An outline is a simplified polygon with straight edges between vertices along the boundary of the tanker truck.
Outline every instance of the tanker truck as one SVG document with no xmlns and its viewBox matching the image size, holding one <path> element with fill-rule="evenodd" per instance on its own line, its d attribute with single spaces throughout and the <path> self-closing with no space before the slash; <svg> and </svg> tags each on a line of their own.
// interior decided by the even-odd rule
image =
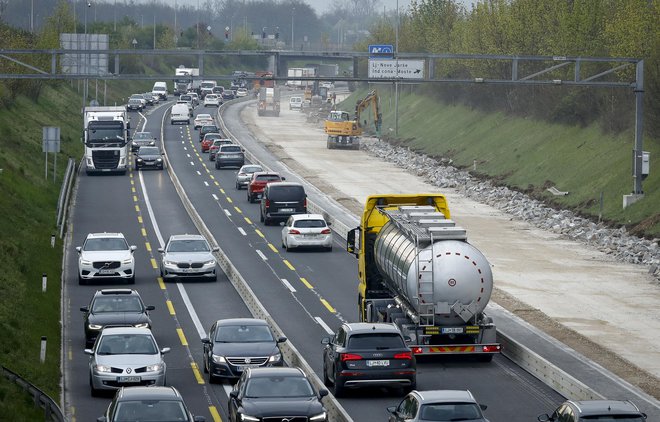
<svg viewBox="0 0 660 422">
<path fill-rule="evenodd" d="M 491 318 L 484 313 L 492 292 L 493 278 L 489 262 L 479 250 L 467 242 L 466 230 L 452 222 L 445 196 L 440 194 L 386 194 L 368 196 L 359 227 L 349 231 L 347 237 L 347 251 L 358 257 L 358 309 L 360 322 L 386 322 L 396 324 L 402 332 L 413 352 L 418 355 L 475 355 L 479 360 L 490 361 L 495 353 L 500 353 L 502 347 L 496 341 L 496 328 Z"/>
</svg>

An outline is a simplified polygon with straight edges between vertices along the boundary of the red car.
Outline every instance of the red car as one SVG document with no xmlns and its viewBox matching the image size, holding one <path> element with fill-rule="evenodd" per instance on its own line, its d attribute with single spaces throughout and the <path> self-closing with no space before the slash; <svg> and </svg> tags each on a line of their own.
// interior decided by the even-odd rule
<svg viewBox="0 0 660 422">
<path fill-rule="evenodd" d="M 204 152 L 209 152 L 211 146 L 216 139 L 221 139 L 222 135 L 218 133 L 209 133 L 205 134 L 201 142 L 201 150 L 204 154 Z"/>
<path fill-rule="evenodd" d="M 274 172 L 254 172 L 248 185 L 247 194 L 247 198 L 250 203 L 256 202 L 257 199 L 260 199 L 266 185 L 271 182 L 277 182 L 284 181 L 285 178 Z"/>
</svg>

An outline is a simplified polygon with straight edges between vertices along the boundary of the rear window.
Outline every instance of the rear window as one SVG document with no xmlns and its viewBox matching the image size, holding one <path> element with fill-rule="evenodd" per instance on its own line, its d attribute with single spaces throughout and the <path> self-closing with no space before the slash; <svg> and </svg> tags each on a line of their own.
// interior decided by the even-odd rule
<svg viewBox="0 0 660 422">
<path fill-rule="evenodd" d="M 277 175 L 258 175 L 257 177 L 256 175 L 256 180 L 261 181 L 280 181 L 280 177 Z"/>
<path fill-rule="evenodd" d="M 269 198 L 274 201 L 298 201 L 305 197 L 305 192 L 303 186 L 278 186 L 276 187 L 272 187 L 269 191 Z"/>
<path fill-rule="evenodd" d="M 228 145 L 224 145 L 226 146 L 222 146 L 220 149 L 221 152 L 228 152 L 233 153 L 242 152 L 240 146 Z"/>
<path fill-rule="evenodd" d="M 301 228 L 321 228 L 326 227 L 326 223 L 324 220 L 312 219 L 306 219 L 302 220 L 298 220 L 294 222 L 294 227 Z"/>
<path fill-rule="evenodd" d="M 394 333 L 367 333 L 363 334 L 355 334 L 349 337 L 348 347 L 354 349 L 373 349 L 382 350 L 394 348 L 404 348 L 405 344 L 401 336 Z"/>
</svg>

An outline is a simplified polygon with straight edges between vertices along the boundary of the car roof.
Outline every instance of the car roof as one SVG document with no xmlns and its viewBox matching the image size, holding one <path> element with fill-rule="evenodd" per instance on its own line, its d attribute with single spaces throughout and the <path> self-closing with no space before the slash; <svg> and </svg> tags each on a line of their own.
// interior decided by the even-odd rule
<svg viewBox="0 0 660 422">
<path fill-rule="evenodd" d="M 178 398 L 178 400 L 182 398 L 179 392 L 174 387 L 168 386 L 134 386 L 130 387 L 122 387 L 117 394 L 118 399 L 135 400 L 157 400 Z"/>
<path fill-rule="evenodd" d="M 87 235 L 87 239 L 96 238 L 125 238 L 123 234 L 122 233 L 106 232 L 101 232 L 99 233 L 90 233 Z"/>
<path fill-rule="evenodd" d="M 122 326 L 120 327 L 107 327 L 102 330 L 102 335 L 123 334 L 140 334 L 145 335 L 143 334 L 153 335 L 152 331 L 148 328 L 141 328 L 129 326 Z"/>
<path fill-rule="evenodd" d="M 303 220 L 325 220 L 325 218 L 320 214 L 295 214 L 290 216 L 294 221 Z"/>
<path fill-rule="evenodd" d="M 273 376 L 288 377 L 306 377 L 302 370 L 296 367 L 256 367 L 254 368 L 248 368 L 250 377 L 254 378 L 257 377 L 269 377 Z"/>
<path fill-rule="evenodd" d="M 349 335 L 356 334 L 375 332 L 384 333 L 395 333 L 400 334 L 400 330 L 393 324 L 389 323 L 344 323 L 343 325 Z"/>
<path fill-rule="evenodd" d="M 579 412 L 579 416 L 600 415 L 609 413 L 614 414 L 620 414 L 639 415 L 640 411 L 635 404 L 627 400 L 590 400 L 586 401 L 569 401 Z"/>
<path fill-rule="evenodd" d="M 268 323 L 264 320 L 256 318 L 228 318 L 226 319 L 221 319 L 216 322 L 218 326 L 241 325 L 268 326 Z"/>
<path fill-rule="evenodd" d="M 436 390 L 418 391 L 416 390 L 412 393 L 417 395 L 424 404 L 432 402 L 434 403 L 445 402 L 465 402 L 476 403 L 475 398 L 469 390 Z"/>
<path fill-rule="evenodd" d="M 101 289 L 103 290 L 98 290 L 95 292 L 95 296 L 99 296 L 120 295 L 134 295 L 139 296 L 139 294 L 136 290 L 130 289 Z"/>
<path fill-rule="evenodd" d="M 264 171 L 260 172 L 255 172 L 254 174 L 255 178 L 256 176 L 267 175 L 273 175 L 280 176 L 280 174 L 276 172 Z"/>
<path fill-rule="evenodd" d="M 180 235 L 171 235 L 169 239 L 170 241 L 173 240 L 199 240 L 201 239 L 206 240 L 204 236 L 197 234 L 184 234 Z"/>
</svg>

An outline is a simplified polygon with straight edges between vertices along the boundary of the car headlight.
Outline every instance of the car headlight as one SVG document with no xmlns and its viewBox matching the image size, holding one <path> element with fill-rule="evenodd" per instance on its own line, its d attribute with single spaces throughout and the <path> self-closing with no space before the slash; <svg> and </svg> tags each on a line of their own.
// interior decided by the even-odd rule
<svg viewBox="0 0 660 422">
<path fill-rule="evenodd" d="M 208 266 L 215 265 L 216 263 L 216 261 L 214 260 L 211 260 L 204 262 L 204 266 Z"/>
<path fill-rule="evenodd" d="M 277 353 L 277 354 L 270 356 L 269 360 L 267 360 L 271 363 L 279 362 L 280 361 L 282 357 L 280 353 Z"/>
<path fill-rule="evenodd" d="M 100 330 L 104 327 L 102 325 L 94 324 L 90 324 L 92 323 L 88 324 L 88 329 L 93 330 Z"/>
<path fill-rule="evenodd" d="M 168 266 L 175 266 L 176 264 L 177 263 L 167 260 L 163 260 L 163 265 Z"/>
<path fill-rule="evenodd" d="M 146 366 L 146 371 L 149 372 L 157 372 L 162 370 L 163 366 L 162 362 L 157 364 L 155 364 Z"/>
<path fill-rule="evenodd" d="M 98 365 L 94 365 L 94 370 L 98 372 L 105 373 L 110 373 L 111 371 L 111 366 L 101 365 L 96 364 Z"/>
<path fill-rule="evenodd" d="M 254 421 L 258 422 L 259 420 L 260 419 L 252 416 L 251 416 L 243 414 L 240 414 L 240 420 L 243 421 Z"/>
<path fill-rule="evenodd" d="M 122 261 L 123 266 L 124 265 L 131 265 L 133 263 L 133 259 L 131 258 L 129 258 Z"/>
<path fill-rule="evenodd" d="M 138 157 L 137 160 L 138 162 L 142 162 L 143 160 L 143 159 Z"/>
<path fill-rule="evenodd" d="M 159 158 L 155 161 L 159 162 L 162 162 L 162 158 Z"/>
<path fill-rule="evenodd" d="M 224 356 L 218 355 L 213 354 L 212 357 L 213 362 L 216 363 L 226 363 L 226 358 L 225 360 Z"/>
<path fill-rule="evenodd" d="M 310 422 L 315 421 L 326 421 L 327 417 L 327 416 L 326 412 L 322 412 L 322 413 L 315 415 L 309 418 L 309 420 Z"/>
<path fill-rule="evenodd" d="M 87 266 L 93 265 L 92 264 L 92 262 L 87 260 L 82 259 L 81 261 L 80 259 L 80 265 Z"/>
<path fill-rule="evenodd" d="M 138 323 L 140 324 L 135 324 L 134 327 L 139 328 L 149 328 L 149 323 Z"/>
</svg>

